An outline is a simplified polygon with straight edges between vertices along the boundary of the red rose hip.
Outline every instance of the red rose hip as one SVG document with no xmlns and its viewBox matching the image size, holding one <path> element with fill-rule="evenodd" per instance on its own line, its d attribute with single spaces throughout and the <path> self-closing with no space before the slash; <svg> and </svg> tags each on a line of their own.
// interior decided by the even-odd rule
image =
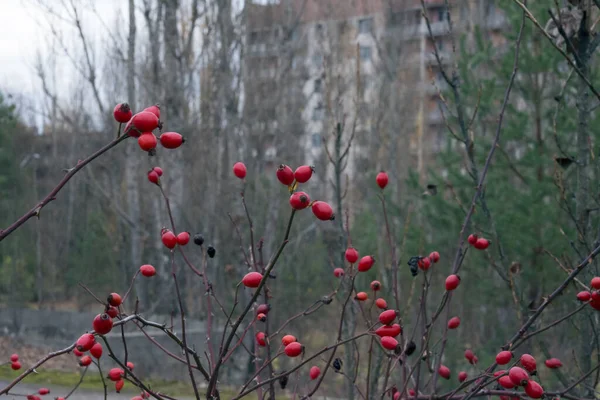
<svg viewBox="0 0 600 400">
<path fill-rule="evenodd" d="M 301 183 L 305 183 L 306 182 L 311 178 L 314 171 L 314 167 L 305 165 L 297 168 L 295 172 L 294 171 L 294 176 L 297 182 Z"/>
<path fill-rule="evenodd" d="M 245 178 L 247 173 L 247 169 L 244 163 L 240 162 L 236 162 L 233 167 L 233 171 L 235 176 L 240 179 L 244 179 Z"/>
<path fill-rule="evenodd" d="M 387 186 L 389 179 L 388 174 L 385 172 L 382 171 L 378 173 L 376 177 L 376 182 L 378 186 L 382 189 L 383 189 Z"/>
<path fill-rule="evenodd" d="M 294 172 L 289 166 L 282 164 L 278 167 L 276 174 L 279 181 L 283 184 L 287 186 L 291 186 L 294 181 Z"/>
</svg>

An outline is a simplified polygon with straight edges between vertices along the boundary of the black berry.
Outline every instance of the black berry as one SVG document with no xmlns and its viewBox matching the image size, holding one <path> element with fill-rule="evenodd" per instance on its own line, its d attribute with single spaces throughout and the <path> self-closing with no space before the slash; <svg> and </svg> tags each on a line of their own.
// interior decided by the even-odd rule
<svg viewBox="0 0 600 400">
<path fill-rule="evenodd" d="M 207 253 L 210 258 L 214 258 L 214 257 L 216 254 L 216 249 L 211 245 L 209 245 L 207 249 Z"/>
<path fill-rule="evenodd" d="M 204 238 L 202 234 L 196 234 L 193 239 L 195 244 L 199 246 L 201 246 L 204 242 Z"/>
</svg>

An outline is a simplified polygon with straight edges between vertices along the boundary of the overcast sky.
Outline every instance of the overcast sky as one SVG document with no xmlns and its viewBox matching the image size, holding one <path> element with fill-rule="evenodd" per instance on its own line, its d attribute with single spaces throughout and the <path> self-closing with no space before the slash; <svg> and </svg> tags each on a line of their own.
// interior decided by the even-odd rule
<svg viewBox="0 0 600 400">
<path fill-rule="evenodd" d="M 0 23 L 0 90 L 8 91 L 16 95 L 24 95 L 28 97 L 34 94 L 38 86 L 34 68 L 37 52 L 41 52 L 42 56 L 48 56 L 47 39 L 50 35 L 48 25 L 49 18 L 40 7 L 35 4 L 37 0 L 0 0 L 0 15 L 2 19 Z M 99 15 L 106 18 L 103 22 L 112 27 L 118 12 L 119 0 L 83 0 L 95 5 Z M 99 39 L 102 28 L 102 23 L 94 21 L 97 17 L 89 11 L 81 17 L 85 20 L 86 33 L 95 39 Z M 68 24 L 50 17 L 57 29 L 61 31 L 69 28 Z M 49 4 L 59 6 L 61 0 L 45 0 Z M 56 55 L 60 58 L 64 57 L 64 53 Z"/>
</svg>

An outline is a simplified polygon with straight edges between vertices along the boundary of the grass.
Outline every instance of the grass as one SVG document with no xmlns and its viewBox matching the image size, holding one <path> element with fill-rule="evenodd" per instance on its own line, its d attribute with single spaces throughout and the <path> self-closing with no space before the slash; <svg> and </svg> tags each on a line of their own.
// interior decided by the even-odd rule
<svg viewBox="0 0 600 400">
<path fill-rule="evenodd" d="M 40 369 L 37 374 L 33 373 L 23 380 L 24 383 L 64 387 L 68 391 L 76 385 L 80 379 L 80 373 Z M 153 390 L 175 397 L 194 397 L 194 393 L 190 383 L 182 381 L 169 381 L 157 379 L 144 379 L 144 384 Z M 102 382 L 95 367 L 91 366 L 80 386 L 81 389 L 86 389 L 100 392 L 103 391 Z M 11 381 L 17 377 L 22 371 L 13 371 L 7 364 L 0 367 L 0 380 Z M 221 396 L 224 399 L 229 399 L 234 397 L 237 391 L 230 388 L 220 388 Z M 140 391 L 127 381 L 122 391 L 132 393 Z M 108 392 L 114 392 L 114 382 L 107 380 Z M 244 397 L 248 399 L 256 399 L 256 394 Z M 204 396 L 204 389 L 200 389 L 200 394 Z M 108 371 L 102 371 L 106 374 Z"/>
</svg>

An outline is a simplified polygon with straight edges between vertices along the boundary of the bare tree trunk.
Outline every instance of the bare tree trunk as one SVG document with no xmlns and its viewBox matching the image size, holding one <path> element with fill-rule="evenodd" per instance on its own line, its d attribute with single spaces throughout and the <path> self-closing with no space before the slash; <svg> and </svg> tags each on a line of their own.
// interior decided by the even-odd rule
<svg viewBox="0 0 600 400">
<path fill-rule="evenodd" d="M 133 223 L 129 229 L 130 251 L 130 260 L 129 271 L 125 271 L 125 275 L 128 281 L 135 273 L 137 268 L 141 261 L 141 238 L 139 190 L 137 176 L 140 169 L 139 163 L 138 150 L 135 146 L 127 146 L 127 154 L 125 172 L 126 192 L 128 209 L 128 213 Z M 127 63 L 127 102 L 134 111 L 136 109 L 135 56 L 136 31 L 135 4 L 134 0 L 129 0 L 128 4 L 129 12 L 128 56 Z M 145 297 L 145 293 L 141 293 L 141 285 L 136 283 L 136 293 L 143 304 Z"/>
</svg>

